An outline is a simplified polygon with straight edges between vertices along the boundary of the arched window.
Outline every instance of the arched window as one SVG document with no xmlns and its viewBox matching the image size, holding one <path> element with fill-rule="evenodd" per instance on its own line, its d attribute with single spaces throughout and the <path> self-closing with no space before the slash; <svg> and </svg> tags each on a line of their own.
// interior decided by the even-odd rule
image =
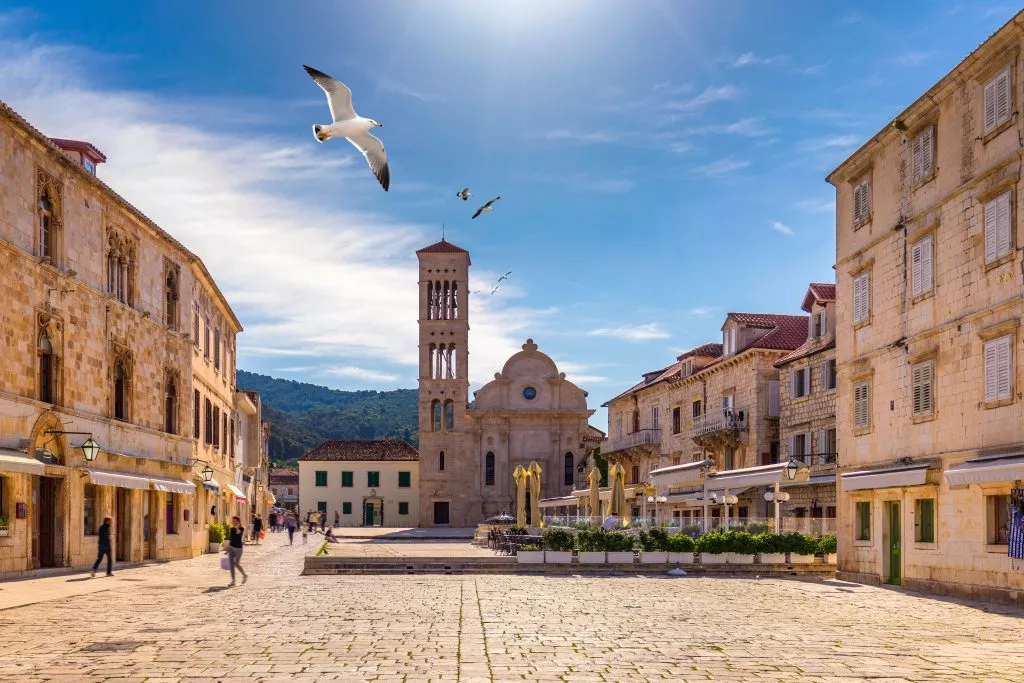
<svg viewBox="0 0 1024 683">
<path fill-rule="evenodd" d="M 39 366 L 39 400 L 45 403 L 55 403 L 55 362 L 52 344 L 46 330 L 40 334 L 38 344 Z"/>
<path fill-rule="evenodd" d="M 455 416 L 454 401 L 449 400 L 444 403 L 445 423 L 445 430 L 448 432 L 455 432 Z"/>
<path fill-rule="evenodd" d="M 572 486 L 574 482 L 574 456 L 570 451 L 564 454 L 564 485 L 568 486 Z"/>
<path fill-rule="evenodd" d="M 433 281 L 427 283 L 427 314 L 426 318 L 430 320 L 434 319 L 434 292 Z"/>
<path fill-rule="evenodd" d="M 176 327 L 177 323 L 177 306 L 178 294 L 177 277 L 174 269 L 168 270 L 165 285 L 165 324 L 170 327 Z"/>
<path fill-rule="evenodd" d="M 127 383 L 128 377 L 122 360 L 116 360 L 114 370 L 114 418 L 120 420 L 127 420 Z"/>
<path fill-rule="evenodd" d="M 164 408 L 165 416 L 165 432 L 172 434 L 176 433 L 177 397 L 176 385 L 173 379 L 168 379 L 165 390 L 165 404 Z"/>
<path fill-rule="evenodd" d="M 459 304 L 458 289 L 457 282 L 452 282 L 452 291 L 451 295 L 452 303 L 452 319 L 459 319 Z"/>
<path fill-rule="evenodd" d="M 431 403 L 431 411 L 432 415 L 431 419 L 432 423 L 432 431 L 437 432 L 442 432 L 442 406 L 440 401 L 436 400 Z"/>
<path fill-rule="evenodd" d="M 446 379 L 454 379 L 456 376 L 456 349 L 454 344 L 449 344 L 448 346 L 446 358 Z"/>
<path fill-rule="evenodd" d="M 48 190 L 44 190 L 39 200 L 39 256 L 52 258 L 53 254 L 53 223 L 54 211 Z"/>
<path fill-rule="evenodd" d="M 438 462 L 439 471 L 445 471 L 445 452 L 440 450 Z"/>
<path fill-rule="evenodd" d="M 493 452 L 488 452 L 485 457 L 485 485 L 492 486 L 495 484 L 495 456 Z"/>
<path fill-rule="evenodd" d="M 448 281 L 444 281 L 443 284 L 442 307 L 442 319 L 446 320 L 451 319 L 450 296 L 450 285 Z"/>
</svg>

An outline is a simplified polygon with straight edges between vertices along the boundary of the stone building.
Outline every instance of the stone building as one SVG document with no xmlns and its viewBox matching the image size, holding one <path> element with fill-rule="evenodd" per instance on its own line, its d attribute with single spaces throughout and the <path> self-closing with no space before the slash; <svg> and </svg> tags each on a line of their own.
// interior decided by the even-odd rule
<svg viewBox="0 0 1024 683">
<path fill-rule="evenodd" d="M 381 439 L 377 440 L 329 440 L 312 449 L 299 459 L 299 502 L 300 521 L 304 521 L 306 512 L 327 512 L 329 525 L 345 527 L 369 526 L 417 527 L 419 519 L 419 455 L 416 449 L 403 440 Z"/>
<path fill-rule="evenodd" d="M 1020 137 L 1024 73 L 1024 14 L 1018 14 L 827 176 L 837 191 L 837 322 L 839 482 L 839 573 L 850 580 L 898 583 L 921 590 L 1021 601 L 1024 579 L 1007 553 L 1012 519 L 1021 519 L 1009 495 L 1024 477 L 1024 407 L 1021 370 L 1022 260 Z"/>
<path fill-rule="evenodd" d="M 780 370 L 780 435 L 781 461 L 796 459 L 810 468 L 808 482 L 783 484 L 783 489 L 790 497 L 785 506 L 783 530 L 821 535 L 835 532 L 836 504 L 836 459 L 837 455 L 835 415 L 836 405 L 835 314 L 835 284 L 811 283 L 802 303 L 802 309 L 810 315 L 807 340 L 797 349 L 774 364 Z"/>
<path fill-rule="evenodd" d="M 259 393 L 251 390 L 236 390 L 234 415 L 237 422 L 237 448 L 235 467 L 241 471 L 242 486 L 240 487 L 248 502 L 242 509 L 243 521 L 249 524 L 257 513 L 266 521 L 269 508 L 276 500 L 269 488 L 269 469 L 268 452 L 269 424 L 262 419 L 262 405 Z"/>
<path fill-rule="evenodd" d="M 217 306 L 230 311 L 198 258 L 101 181 L 95 173 L 106 157 L 88 142 L 48 139 L 10 108 L 0 102 L 0 157 L 5 160 L 0 182 L 0 287 L 5 294 L 0 305 L 0 518 L 0 575 L 11 576 L 38 569 L 91 566 L 97 551 L 97 530 L 105 516 L 113 517 L 114 556 L 120 562 L 189 557 L 207 546 L 201 506 L 197 508 L 192 415 L 193 353 L 188 304 L 201 290 L 212 291 Z M 95 457 L 85 448 L 86 441 L 99 446 Z M 233 335 L 227 352 L 233 356 Z"/>
<path fill-rule="evenodd" d="M 270 469 L 269 481 L 270 489 L 276 501 L 277 506 L 292 511 L 297 510 L 299 481 L 298 472 L 280 468 Z"/>
<path fill-rule="evenodd" d="M 573 491 L 579 460 L 586 455 L 592 433 L 586 420 L 595 411 L 587 409 L 585 393 L 566 379 L 551 359 L 529 339 L 493 379 L 475 393 L 472 407 L 468 405 L 469 253 L 444 240 L 419 250 L 419 448 L 421 456 L 419 500 L 419 523 L 423 526 L 472 526 L 497 512 L 514 510 L 513 469 L 534 461 L 542 467 L 542 498 L 560 497 Z"/>
</svg>

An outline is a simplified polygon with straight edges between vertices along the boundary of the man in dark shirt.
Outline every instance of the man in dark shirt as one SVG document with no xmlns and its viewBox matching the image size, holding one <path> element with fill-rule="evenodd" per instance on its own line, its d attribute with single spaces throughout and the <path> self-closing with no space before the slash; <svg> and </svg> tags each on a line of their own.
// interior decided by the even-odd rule
<svg viewBox="0 0 1024 683">
<path fill-rule="evenodd" d="M 94 577 L 104 555 L 106 555 L 107 561 L 107 567 L 106 576 L 112 576 L 112 560 L 110 535 L 112 518 L 106 516 L 98 532 L 98 555 L 91 572 L 91 576 Z"/>
</svg>

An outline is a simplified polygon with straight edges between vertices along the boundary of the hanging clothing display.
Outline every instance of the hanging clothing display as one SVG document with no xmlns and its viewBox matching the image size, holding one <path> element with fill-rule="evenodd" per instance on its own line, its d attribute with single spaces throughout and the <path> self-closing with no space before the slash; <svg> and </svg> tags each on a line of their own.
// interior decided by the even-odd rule
<svg viewBox="0 0 1024 683">
<path fill-rule="evenodd" d="M 1024 489 L 1015 488 L 1011 490 L 1010 501 L 1008 551 L 1009 557 L 1016 559 L 1024 559 Z"/>
</svg>

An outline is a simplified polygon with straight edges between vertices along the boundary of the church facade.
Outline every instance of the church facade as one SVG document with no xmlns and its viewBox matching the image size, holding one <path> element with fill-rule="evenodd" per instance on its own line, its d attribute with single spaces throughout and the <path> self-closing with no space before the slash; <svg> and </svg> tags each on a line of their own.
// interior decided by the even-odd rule
<svg viewBox="0 0 1024 683">
<path fill-rule="evenodd" d="M 473 404 L 469 403 L 468 357 L 469 307 L 468 271 L 471 263 L 468 251 L 444 240 L 419 250 L 419 374 L 420 526 L 470 527 L 501 511 L 513 512 L 515 491 L 512 474 L 517 466 L 537 462 L 543 470 L 541 498 L 565 496 L 573 490 L 581 460 L 586 457 L 591 429 L 587 421 L 595 411 L 587 408 L 587 394 L 565 378 L 552 360 L 530 339 L 505 364 L 493 379 L 474 393 Z"/>
</svg>

